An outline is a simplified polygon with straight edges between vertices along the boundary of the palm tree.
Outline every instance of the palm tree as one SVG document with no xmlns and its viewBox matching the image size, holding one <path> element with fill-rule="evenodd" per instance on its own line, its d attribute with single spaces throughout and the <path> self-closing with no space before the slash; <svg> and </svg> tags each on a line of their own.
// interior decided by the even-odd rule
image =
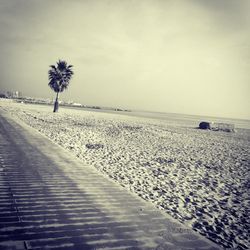
<svg viewBox="0 0 250 250">
<path fill-rule="evenodd" d="M 55 91 L 56 93 L 56 99 L 54 104 L 54 108 L 53 112 L 57 112 L 59 107 L 58 100 L 59 92 L 63 92 L 68 87 L 70 79 L 71 79 L 73 74 L 74 74 L 71 68 L 74 66 L 70 65 L 67 65 L 67 63 L 65 61 L 59 60 L 56 66 L 52 65 L 50 65 L 50 70 L 48 71 L 49 79 L 49 87 Z"/>
</svg>

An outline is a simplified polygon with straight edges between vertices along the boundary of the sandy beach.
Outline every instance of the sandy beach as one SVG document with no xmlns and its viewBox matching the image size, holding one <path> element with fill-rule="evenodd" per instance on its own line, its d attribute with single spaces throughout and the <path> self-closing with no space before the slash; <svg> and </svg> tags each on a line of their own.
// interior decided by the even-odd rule
<svg viewBox="0 0 250 250">
<path fill-rule="evenodd" d="M 5 111 L 13 115 L 16 119 L 20 119 L 72 153 L 86 163 L 92 166 L 144 199 L 153 203 L 159 208 L 211 240 L 226 248 L 241 249 L 250 249 L 249 228 L 249 219 L 248 208 L 250 207 L 248 191 L 249 187 L 250 141 L 250 130 L 238 129 L 236 133 L 230 133 L 215 131 L 205 131 L 190 127 L 180 126 L 178 122 L 169 124 L 167 121 L 134 117 L 130 116 L 80 110 L 68 109 L 60 107 L 59 113 L 52 113 L 52 107 L 47 106 L 20 104 L 0 100 L 0 110 Z"/>
</svg>

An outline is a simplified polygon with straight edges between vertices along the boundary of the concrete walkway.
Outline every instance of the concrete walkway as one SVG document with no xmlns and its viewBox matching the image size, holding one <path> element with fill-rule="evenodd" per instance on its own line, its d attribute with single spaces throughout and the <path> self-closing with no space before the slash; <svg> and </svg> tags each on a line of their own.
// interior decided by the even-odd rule
<svg viewBox="0 0 250 250">
<path fill-rule="evenodd" d="M 132 194 L 98 172 L 92 167 L 85 165 L 67 152 L 33 129 L 19 121 L 15 121 L 7 114 L 3 112 L 0 116 L 0 249 L 99 249 L 175 249 L 220 249 L 218 246 L 177 222 L 170 217 L 159 211 L 151 205 Z"/>
</svg>

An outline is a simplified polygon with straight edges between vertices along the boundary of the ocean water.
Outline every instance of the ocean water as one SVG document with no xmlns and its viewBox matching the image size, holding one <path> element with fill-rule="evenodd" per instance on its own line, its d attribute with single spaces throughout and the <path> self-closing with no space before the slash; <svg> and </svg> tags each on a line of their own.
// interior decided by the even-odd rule
<svg viewBox="0 0 250 250">
<path fill-rule="evenodd" d="M 250 120 L 239 119 L 229 118 L 216 117 L 204 116 L 193 115 L 181 114 L 166 113 L 154 112 L 149 112 L 145 111 L 141 112 L 136 111 L 132 111 L 130 115 L 141 117 L 157 119 L 161 120 L 165 120 L 168 124 L 174 124 L 172 125 L 178 124 L 182 126 L 194 127 L 198 127 L 200 122 L 203 121 L 219 123 L 225 123 L 234 124 L 235 128 L 250 129 Z"/>
<path fill-rule="evenodd" d="M 71 107 L 69 108 L 87 110 L 97 112 L 103 112 L 108 113 L 125 115 L 130 116 L 146 118 L 161 120 L 165 121 L 167 124 L 172 125 L 177 125 L 187 127 L 198 127 L 200 122 L 203 121 L 219 123 L 225 123 L 234 124 L 235 128 L 246 129 L 250 129 L 250 120 L 238 119 L 230 118 L 214 117 L 206 116 L 190 115 L 184 114 L 166 113 L 160 112 L 138 111 L 128 111 L 130 112 L 122 111 L 116 111 L 101 109 L 77 108 L 79 107 Z"/>
<path fill-rule="evenodd" d="M 72 107 L 60 106 L 60 109 L 73 109 L 86 111 L 110 113 L 136 117 L 155 119 L 163 121 L 170 125 L 187 127 L 191 127 L 193 128 L 198 127 L 200 122 L 203 121 L 219 123 L 225 123 L 234 124 L 235 128 L 244 129 L 249 129 L 250 131 L 250 120 L 242 119 L 215 117 L 195 115 L 182 114 L 168 113 L 159 112 L 143 111 L 117 111 L 101 108 L 103 109 L 97 109 L 77 107 Z M 47 106 L 49 105 L 39 104 L 33 104 L 31 105 L 42 106 Z"/>
</svg>

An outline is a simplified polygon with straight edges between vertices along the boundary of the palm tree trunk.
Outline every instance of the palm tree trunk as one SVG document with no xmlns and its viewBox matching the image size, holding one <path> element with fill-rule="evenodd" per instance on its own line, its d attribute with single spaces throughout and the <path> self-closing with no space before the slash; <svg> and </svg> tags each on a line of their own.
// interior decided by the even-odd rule
<svg viewBox="0 0 250 250">
<path fill-rule="evenodd" d="M 53 112 L 58 112 L 59 107 L 58 98 L 59 92 L 57 92 L 56 97 L 55 103 L 54 104 L 54 108 Z"/>
</svg>

